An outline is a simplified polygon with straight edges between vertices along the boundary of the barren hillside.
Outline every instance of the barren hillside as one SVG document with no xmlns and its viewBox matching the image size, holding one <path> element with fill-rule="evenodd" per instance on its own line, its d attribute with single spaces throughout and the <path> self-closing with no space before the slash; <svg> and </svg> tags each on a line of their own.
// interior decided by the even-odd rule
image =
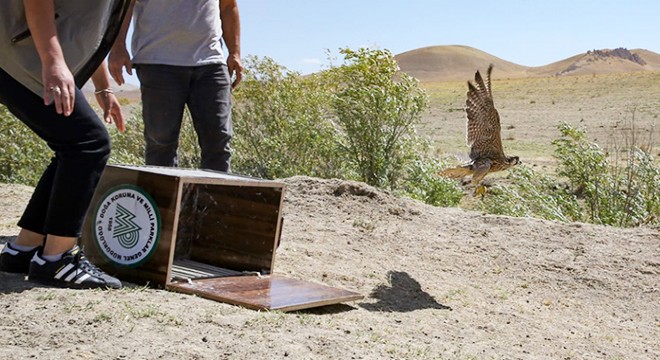
<svg viewBox="0 0 660 360">
<path fill-rule="evenodd" d="M 402 71 L 422 81 L 429 82 L 460 80 L 465 80 L 472 77 L 476 69 L 485 68 L 492 62 L 498 70 L 496 77 L 526 77 L 526 67 L 509 62 L 477 49 L 465 46 L 452 45 L 450 46 L 439 46 L 422 48 L 396 55 L 397 60 Z"/>
<path fill-rule="evenodd" d="M 469 79 L 473 76 L 475 69 L 485 68 L 492 62 L 498 70 L 494 75 L 495 79 L 575 75 L 581 75 L 646 71 L 660 71 L 660 55 L 651 51 L 642 49 L 628 50 L 624 48 L 597 50 L 592 50 L 541 67 L 530 67 L 516 64 L 502 59 L 477 49 L 466 46 L 451 45 L 447 46 L 435 46 L 422 48 L 395 55 L 402 71 L 424 82 L 437 82 L 463 80 Z"/>
</svg>

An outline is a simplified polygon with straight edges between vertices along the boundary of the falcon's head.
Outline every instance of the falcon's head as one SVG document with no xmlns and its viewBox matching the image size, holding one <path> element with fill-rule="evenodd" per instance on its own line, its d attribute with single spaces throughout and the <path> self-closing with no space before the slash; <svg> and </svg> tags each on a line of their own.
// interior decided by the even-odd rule
<svg viewBox="0 0 660 360">
<path fill-rule="evenodd" d="M 506 159 L 509 166 L 514 166 L 522 163 L 519 159 L 519 157 L 517 156 L 507 156 Z"/>
</svg>

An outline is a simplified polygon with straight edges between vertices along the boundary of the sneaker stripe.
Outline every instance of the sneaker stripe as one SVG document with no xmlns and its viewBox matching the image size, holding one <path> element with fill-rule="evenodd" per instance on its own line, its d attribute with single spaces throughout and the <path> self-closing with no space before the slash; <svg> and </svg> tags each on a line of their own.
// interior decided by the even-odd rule
<svg viewBox="0 0 660 360">
<path fill-rule="evenodd" d="M 85 273 L 84 275 L 79 278 L 74 282 L 77 284 L 81 284 L 81 283 L 91 277 L 90 276 L 90 275 Z"/>
<path fill-rule="evenodd" d="M 70 282 L 76 277 L 84 273 L 82 270 L 78 269 L 76 269 L 67 276 L 63 281 Z"/>
<path fill-rule="evenodd" d="M 62 287 L 89 289 L 94 288 L 121 288 L 122 286 L 119 280 L 104 273 L 100 269 L 96 268 L 87 260 L 79 249 L 75 249 L 66 252 L 60 260 L 53 262 L 49 262 L 39 256 L 37 251 L 32 260 L 28 275 L 30 279 L 35 281 Z M 3 258 L 7 258 L 6 254 Z"/>
<path fill-rule="evenodd" d="M 73 264 L 69 263 L 63 268 L 55 274 L 54 278 L 59 279 L 60 279 L 68 273 L 74 266 Z M 67 281 L 70 281 L 68 280 L 64 279 Z M 75 271 L 74 274 L 75 276 Z"/>
<path fill-rule="evenodd" d="M 47 263 L 46 262 L 46 261 L 42 259 L 38 256 L 38 252 L 36 252 L 33 257 L 31 261 L 34 262 L 35 262 L 39 265 L 42 266 Z"/>
<path fill-rule="evenodd" d="M 20 252 L 16 250 L 11 248 L 9 244 L 6 244 L 3 249 L 2 252 L 3 253 L 7 253 L 13 256 L 20 254 L 18 253 Z"/>
</svg>

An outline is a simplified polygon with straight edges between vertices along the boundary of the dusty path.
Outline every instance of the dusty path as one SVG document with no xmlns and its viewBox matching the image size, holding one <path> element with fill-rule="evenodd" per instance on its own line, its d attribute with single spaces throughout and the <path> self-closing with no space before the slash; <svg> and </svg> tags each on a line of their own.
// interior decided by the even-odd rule
<svg viewBox="0 0 660 360">
<path fill-rule="evenodd" d="M 414 201 L 397 198 L 360 183 L 299 177 L 287 179 L 284 230 L 274 272 L 364 293 L 363 301 L 293 313 L 258 312 L 181 294 L 139 287 L 115 291 L 76 291 L 37 287 L 16 275 L 0 273 L 0 357 L 4 359 L 506 359 L 660 359 L 660 230 L 656 228 L 626 229 L 484 215 L 453 208 L 434 208 Z M 14 224 L 32 190 L 28 187 L 0 185 L 0 242 L 6 242 L 18 234 Z"/>
</svg>

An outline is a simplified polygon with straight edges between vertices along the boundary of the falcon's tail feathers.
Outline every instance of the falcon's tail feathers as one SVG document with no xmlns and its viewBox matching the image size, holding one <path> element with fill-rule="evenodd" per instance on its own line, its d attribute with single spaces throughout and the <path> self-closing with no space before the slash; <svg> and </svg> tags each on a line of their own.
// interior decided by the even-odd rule
<svg viewBox="0 0 660 360">
<path fill-rule="evenodd" d="M 438 173 L 441 176 L 451 178 L 461 178 L 469 175 L 473 173 L 469 166 L 460 166 L 462 167 L 457 167 L 445 169 Z"/>
</svg>

